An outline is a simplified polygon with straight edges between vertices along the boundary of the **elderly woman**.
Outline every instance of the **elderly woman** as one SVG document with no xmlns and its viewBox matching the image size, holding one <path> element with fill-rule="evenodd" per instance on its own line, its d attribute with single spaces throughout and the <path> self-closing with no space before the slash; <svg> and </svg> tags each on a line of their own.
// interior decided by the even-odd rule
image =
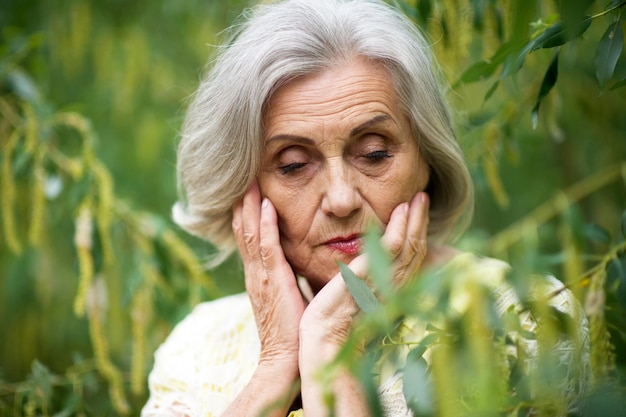
<svg viewBox="0 0 626 417">
<path fill-rule="evenodd" d="M 440 243 L 463 227 L 472 210 L 472 186 L 433 68 L 429 46 L 410 21 L 385 4 L 371 1 L 293 0 L 257 7 L 249 19 L 237 27 L 232 41 L 222 48 L 188 110 L 178 154 L 178 172 L 185 199 L 174 208 L 175 221 L 188 231 L 213 243 L 220 250 L 221 260 L 238 248 L 244 266 L 246 293 L 204 303 L 180 323 L 156 354 L 156 364 L 150 376 L 151 397 L 142 415 L 203 416 L 285 416 L 291 411 L 317 417 L 330 415 L 322 394 L 326 388 L 336 396 L 334 416 L 368 416 L 365 397 L 357 380 L 347 372 L 337 376 L 330 387 L 321 387 L 315 372 L 331 360 L 345 341 L 359 309 L 339 274 L 337 261 L 345 263 L 361 278 L 367 275 L 367 260 L 362 252 L 362 233 L 373 224 L 383 229 L 382 244 L 393 257 L 394 284 L 400 286 L 424 268 L 435 268 L 458 256 L 457 251 Z M 380 382 L 380 394 L 387 416 L 410 416 L 396 375 Z M 507 267 L 501 262 L 473 259 L 498 275 Z"/>
</svg>

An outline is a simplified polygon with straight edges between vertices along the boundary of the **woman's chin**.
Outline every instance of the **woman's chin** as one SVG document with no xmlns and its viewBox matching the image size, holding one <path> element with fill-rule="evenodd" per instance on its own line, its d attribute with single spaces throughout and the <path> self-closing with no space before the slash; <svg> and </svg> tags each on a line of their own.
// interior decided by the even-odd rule
<svg viewBox="0 0 626 417">
<path fill-rule="evenodd" d="M 326 259 L 330 264 L 327 263 L 318 267 L 309 273 L 305 272 L 297 274 L 306 279 L 314 294 L 316 294 L 329 282 L 340 273 L 339 263 L 349 265 L 360 253 L 349 254 L 343 253 L 339 254 L 335 253 L 331 256 L 329 255 Z"/>
</svg>

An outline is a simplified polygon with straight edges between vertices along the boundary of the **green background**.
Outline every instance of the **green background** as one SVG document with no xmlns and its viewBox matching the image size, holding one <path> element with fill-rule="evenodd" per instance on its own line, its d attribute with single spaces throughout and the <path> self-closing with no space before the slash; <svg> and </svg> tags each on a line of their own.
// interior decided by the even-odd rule
<svg viewBox="0 0 626 417">
<path fill-rule="evenodd" d="M 619 239 L 623 211 L 626 207 L 626 88 L 609 89 L 626 76 L 626 61 L 622 52 L 612 77 L 602 89 L 597 82 L 595 60 L 599 40 L 616 15 L 611 13 L 595 18 L 585 34 L 560 47 L 558 82 L 540 106 L 538 124 L 534 129 L 530 114 L 555 48 L 537 50 L 528 55 L 520 72 L 502 80 L 493 96 L 484 102 L 485 94 L 498 77 L 499 71 L 482 81 L 450 87 L 446 93 L 454 109 L 458 134 L 476 185 L 476 210 L 473 224 L 458 246 L 475 252 L 502 257 L 515 264 L 533 263 L 531 268 L 566 278 L 595 264 Z M 157 1 L 1 0 L 0 5 L 0 73 L 3 97 L 17 97 L 34 105 L 36 119 L 44 121 L 59 112 L 75 112 L 90 120 L 95 134 L 95 154 L 112 175 L 115 198 L 137 213 L 146 213 L 159 228 L 173 229 L 203 260 L 212 252 L 209 245 L 185 235 L 169 222 L 171 207 L 176 200 L 175 149 L 183 113 L 215 46 L 225 37 L 221 33 L 248 3 L 241 1 Z M 61 192 L 47 199 L 41 242 L 28 245 L 31 174 L 28 163 L 21 171 L 15 167 L 17 233 L 24 246 L 19 254 L 13 253 L 3 239 L 0 246 L 0 415 L 20 409 L 32 395 L 44 414 L 62 410 L 78 410 L 97 415 L 115 414 L 105 381 L 96 370 L 88 320 L 73 313 L 72 306 L 77 293 L 79 268 L 73 243 L 78 204 L 77 183 L 46 166 L 47 175 L 62 178 Z M 516 37 L 523 38 L 555 22 L 563 12 L 558 3 L 524 2 L 528 15 L 517 15 L 514 2 L 475 1 L 461 2 L 422 2 L 415 19 L 428 33 L 451 86 L 474 63 L 490 57 L 501 43 Z M 115 269 L 105 277 L 108 301 L 104 325 L 111 360 L 121 371 L 127 390 L 133 337 L 129 322 L 130 301 L 138 285 L 142 261 L 125 227 L 114 222 Z M 146 328 L 145 354 L 142 358 L 144 373 L 151 365 L 151 353 L 194 302 L 211 298 L 211 291 L 186 285 L 184 267 L 158 264 L 163 274 L 174 271 L 166 286 L 155 289 L 151 300 L 154 312 Z M 205 278 L 214 281 L 222 295 L 243 289 L 240 264 L 234 258 Z M 54 146 L 66 154 L 80 158 L 81 137 L 60 128 L 54 136 Z M 515 243 L 503 251 L 494 246 L 494 236 L 508 228 L 514 228 Z M 582 197 L 562 202 L 584 188 L 581 183 L 608 169 L 613 173 L 607 181 L 591 184 Z M 146 399 L 145 386 L 128 397 L 134 414 Z M 83 388 L 78 393 L 67 370 L 74 366 L 84 370 L 77 378 Z M 591 13 L 601 13 L 606 4 L 576 1 Z M 553 208 L 554 216 L 542 220 L 533 209 L 542 205 Z M 51 394 L 32 394 L 36 386 L 51 386 Z M 489 10 L 496 11 L 496 24 L 489 25 Z M 515 222 L 523 217 L 529 221 L 520 227 Z M 6 134 L 0 138 L 3 147 L 9 142 Z"/>
</svg>

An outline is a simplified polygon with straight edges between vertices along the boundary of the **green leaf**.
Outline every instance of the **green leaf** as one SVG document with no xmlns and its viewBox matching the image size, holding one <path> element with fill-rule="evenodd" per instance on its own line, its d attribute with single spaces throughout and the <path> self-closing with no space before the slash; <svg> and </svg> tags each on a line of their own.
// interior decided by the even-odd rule
<svg viewBox="0 0 626 417">
<path fill-rule="evenodd" d="M 497 80 L 489 89 L 485 95 L 484 100 L 483 98 L 483 103 L 489 100 L 492 96 L 496 90 L 499 85 L 499 80 Z"/>
<path fill-rule="evenodd" d="M 500 79 L 518 72 L 521 68 L 527 54 L 533 51 L 544 48 L 551 48 L 559 46 L 582 35 L 587 30 L 591 23 L 591 18 L 587 17 L 572 28 L 565 29 L 565 24 L 561 21 L 557 22 L 548 28 L 538 36 L 522 45 L 515 48 L 515 52 L 509 53 L 505 59 Z"/>
<path fill-rule="evenodd" d="M 609 287 L 609 291 L 616 292 L 620 285 L 626 278 L 621 262 L 618 258 L 613 258 L 608 264 L 606 268 L 606 272 L 607 286 Z"/>
<path fill-rule="evenodd" d="M 612 91 L 622 87 L 626 85 L 626 78 L 623 78 L 623 79 L 617 82 L 610 87 L 609 90 Z"/>
<path fill-rule="evenodd" d="M 469 83 L 481 80 L 490 77 L 501 64 L 512 54 L 520 49 L 520 44 L 515 42 L 506 42 L 498 48 L 498 49 L 491 58 L 486 61 L 481 61 L 474 64 L 465 71 L 454 85 L 454 87 L 464 83 Z"/>
<path fill-rule="evenodd" d="M 441 330 L 437 330 L 433 333 L 429 334 L 422 339 L 419 343 L 408 355 L 412 355 L 416 358 L 421 358 L 428 348 L 439 340 L 440 336 Z"/>
<path fill-rule="evenodd" d="M 611 242 L 611 237 L 608 231 L 596 224 L 586 224 L 582 231 L 584 236 L 591 240 L 599 243 L 608 244 Z"/>
<path fill-rule="evenodd" d="M 354 273 L 348 266 L 340 262 L 338 262 L 342 276 L 350 292 L 360 308 L 366 313 L 370 313 L 375 311 L 381 307 L 381 304 L 374 294 L 371 288 L 367 284 L 367 283 L 357 276 Z"/>
<path fill-rule="evenodd" d="M 428 367 L 426 361 L 419 355 L 414 355 L 412 350 L 407 357 L 407 361 L 404 368 L 403 383 L 403 391 L 407 405 L 413 411 L 416 416 L 429 415 L 434 412 L 434 399 L 432 383 L 428 373 Z"/>
<path fill-rule="evenodd" d="M 600 87 L 603 88 L 613 75 L 617 62 L 621 54 L 623 46 L 623 34 L 619 21 L 614 21 L 607 29 L 598 44 L 595 60 L 596 76 L 598 80 Z"/>
<path fill-rule="evenodd" d="M 565 25 L 565 29 L 569 36 L 573 36 L 575 32 L 578 23 L 585 19 L 585 14 L 587 10 L 593 2 L 593 0 L 566 0 L 559 2 L 559 13 Z"/>
<path fill-rule="evenodd" d="M 15 68 L 7 73 L 7 82 L 13 92 L 22 99 L 32 104 L 35 104 L 41 102 L 41 94 L 37 85 L 31 77 L 25 72 L 18 68 Z"/>
<path fill-rule="evenodd" d="M 563 21 L 557 22 L 548 28 L 536 38 L 530 42 L 532 51 L 544 48 L 551 48 L 559 46 L 579 37 L 588 29 L 591 24 L 592 19 L 589 17 L 586 18 L 567 28 Z"/>
<path fill-rule="evenodd" d="M 625 239 L 626 237 L 626 211 L 625 209 L 622 213 L 621 220 L 621 229 L 622 235 Z"/>
<path fill-rule="evenodd" d="M 530 42 L 521 47 L 516 48 L 513 52 L 509 53 L 504 61 L 502 72 L 499 79 L 503 79 L 507 76 L 512 75 L 518 72 L 521 68 L 525 59 L 526 55 L 531 51 L 532 47 L 532 42 Z"/>
<path fill-rule="evenodd" d="M 465 83 L 469 83 L 481 80 L 489 77 L 492 75 L 499 64 L 495 62 L 479 61 L 471 66 L 462 74 L 460 78 L 455 84 L 455 86 Z"/>
<path fill-rule="evenodd" d="M 382 246 L 380 233 L 374 228 L 370 227 L 366 232 L 364 238 L 364 248 L 368 258 L 368 266 L 370 277 L 375 287 L 382 295 L 387 296 L 391 294 L 391 274 L 390 269 L 391 261 L 386 251 Z"/>
<path fill-rule="evenodd" d="M 557 51 L 552 60 L 550 64 L 542 82 L 536 103 L 532 110 L 532 118 L 533 128 L 537 128 L 538 117 L 538 113 L 540 105 L 542 101 L 554 86 L 557 80 L 558 76 L 558 60 L 559 52 Z"/>
<path fill-rule="evenodd" d="M 33 388 L 34 393 L 38 399 L 40 404 L 48 404 L 51 398 L 53 387 L 52 388 L 51 374 L 48 368 L 35 359 L 32 364 L 31 369 L 31 374 L 29 378 Z"/>
</svg>

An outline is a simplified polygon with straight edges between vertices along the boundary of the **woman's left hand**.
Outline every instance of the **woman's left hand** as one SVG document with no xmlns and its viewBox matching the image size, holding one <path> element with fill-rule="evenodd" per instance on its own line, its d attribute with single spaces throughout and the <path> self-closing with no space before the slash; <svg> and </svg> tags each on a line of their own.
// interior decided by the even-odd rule
<svg viewBox="0 0 626 417">
<path fill-rule="evenodd" d="M 300 368 L 304 409 L 313 415 L 326 415 L 322 389 L 315 379 L 315 372 L 326 363 L 333 359 L 346 339 L 355 317 L 360 311 L 339 273 L 318 292 L 304 312 L 300 324 Z M 429 203 L 428 196 L 423 192 L 419 192 L 410 203 L 402 203 L 394 209 L 381 240 L 383 245 L 393 258 L 392 266 L 394 271 L 392 279 L 395 286 L 401 286 L 417 273 L 427 253 L 428 209 Z M 359 415 L 367 415 L 366 402 L 357 382 L 347 373 L 336 380 L 332 388 L 335 394 L 338 416 Z M 367 278 L 367 254 L 361 254 L 349 263 L 349 267 L 358 277 Z"/>
</svg>

